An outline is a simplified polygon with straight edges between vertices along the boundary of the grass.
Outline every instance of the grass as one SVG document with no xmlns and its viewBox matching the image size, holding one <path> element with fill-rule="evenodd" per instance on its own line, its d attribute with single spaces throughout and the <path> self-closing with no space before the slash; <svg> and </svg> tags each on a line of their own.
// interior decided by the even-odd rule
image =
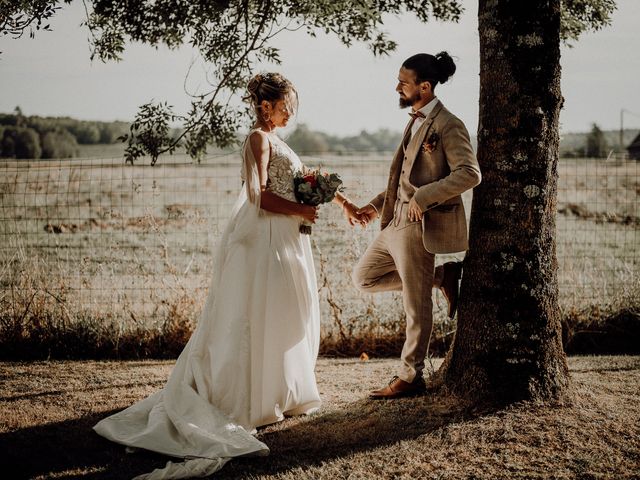
<svg viewBox="0 0 640 480">
<path fill-rule="evenodd" d="M 295 417 L 260 430 L 257 436 L 271 447 L 270 457 L 234 459 L 214 479 L 316 479 L 323 480 L 373 478 L 476 479 L 638 479 L 640 456 L 640 357 L 569 357 L 574 401 L 556 405 L 522 403 L 497 411 L 468 411 L 455 398 L 427 396 L 375 403 L 366 399 L 366 392 L 383 384 L 393 374 L 397 362 L 389 360 L 320 359 L 316 371 L 323 404 L 320 412 L 308 417 Z M 164 465 L 168 458 L 148 452 L 126 454 L 123 447 L 104 440 L 90 429 L 98 420 L 162 388 L 173 364 L 166 361 L 122 362 L 54 362 L 0 363 L 0 467 L 4 478 L 52 479 L 56 478 L 125 479 Z"/>
<path fill-rule="evenodd" d="M 226 222 L 239 185 L 237 154 L 210 158 L 201 165 L 186 163 L 181 157 L 166 159 L 153 168 L 146 165 L 124 166 L 119 158 L 0 163 L 0 358 L 111 357 L 115 358 L 164 357 L 180 349 L 189 326 L 196 322 L 207 292 L 212 266 L 212 248 Z M 579 160 L 560 161 L 557 232 L 560 298 L 564 319 L 573 319 L 573 331 L 581 330 L 597 311 L 600 322 L 624 310 L 640 311 L 640 222 L 640 175 L 637 162 L 613 163 Z M 364 295 L 351 286 L 351 270 L 377 232 L 377 224 L 365 230 L 348 228 L 337 207 L 324 207 L 312 237 L 320 289 L 323 353 L 350 356 L 364 350 L 395 355 L 402 341 L 403 313 L 400 294 Z M 385 187 L 389 158 L 370 156 L 305 158 L 307 165 L 322 165 L 343 175 L 348 195 L 361 205 Z M 431 349 L 435 354 L 445 350 L 456 324 L 446 318 L 444 298 L 434 291 L 435 327 Z M 438 256 L 438 264 L 456 256 Z"/>
</svg>

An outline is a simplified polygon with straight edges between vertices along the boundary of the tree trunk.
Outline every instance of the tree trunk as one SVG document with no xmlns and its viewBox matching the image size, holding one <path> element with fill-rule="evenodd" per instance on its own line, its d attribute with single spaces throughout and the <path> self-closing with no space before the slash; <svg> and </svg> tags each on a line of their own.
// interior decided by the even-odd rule
<svg viewBox="0 0 640 480">
<path fill-rule="evenodd" d="M 448 389 L 469 400 L 504 404 L 521 400 L 552 400 L 561 397 L 569 382 L 568 370 L 562 346 L 558 294 L 555 231 L 558 148 L 559 141 L 558 120 L 562 100 L 560 84 L 560 0 L 525 2 L 518 0 L 479 0 L 480 69 L 480 120 L 478 130 L 478 157 L 483 177 L 482 183 L 474 191 L 470 231 L 470 249 L 465 260 L 457 331 L 454 342 L 437 377 Z"/>
</svg>

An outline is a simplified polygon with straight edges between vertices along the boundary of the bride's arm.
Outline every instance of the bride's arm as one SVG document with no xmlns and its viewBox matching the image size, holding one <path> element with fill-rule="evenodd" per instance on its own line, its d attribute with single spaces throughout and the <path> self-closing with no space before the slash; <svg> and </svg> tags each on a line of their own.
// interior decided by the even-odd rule
<svg viewBox="0 0 640 480">
<path fill-rule="evenodd" d="M 350 225 L 355 225 L 355 223 L 359 223 L 360 225 L 365 226 L 367 222 L 361 216 L 357 214 L 359 208 L 345 196 L 341 193 L 337 192 L 332 202 L 341 206 L 344 214 Z"/>
<path fill-rule="evenodd" d="M 249 138 L 250 147 L 257 162 L 261 193 L 260 202 L 260 207 L 265 210 L 275 213 L 299 216 L 314 223 L 317 207 L 315 207 L 287 200 L 267 190 L 266 186 L 268 175 L 268 165 L 270 154 L 270 148 L 269 141 L 265 134 L 259 131 L 254 131 Z"/>
</svg>

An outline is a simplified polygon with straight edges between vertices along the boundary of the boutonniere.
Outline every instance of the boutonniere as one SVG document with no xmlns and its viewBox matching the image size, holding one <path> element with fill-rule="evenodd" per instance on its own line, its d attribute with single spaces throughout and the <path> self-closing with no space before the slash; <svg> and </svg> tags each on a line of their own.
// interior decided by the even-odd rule
<svg viewBox="0 0 640 480">
<path fill-rule="evenodd" d="M 429 153 L 433 152 L 436 148 L 440 137 L 438 133 L 434 131 L 429 136 L 426 141 L 426 142 L 423 143 L 422 148 L 424 152 Z"/>
</svg>

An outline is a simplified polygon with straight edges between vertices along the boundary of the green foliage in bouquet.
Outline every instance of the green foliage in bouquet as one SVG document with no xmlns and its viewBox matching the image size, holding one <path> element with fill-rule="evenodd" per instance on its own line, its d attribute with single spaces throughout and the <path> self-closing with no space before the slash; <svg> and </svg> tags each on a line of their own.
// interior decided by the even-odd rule
<svg viewBox="0 0 640 480">
<path fill-rule="evenodd" d="M 314 171 L 306 174 L 298 173 L 294 178 L 295 194 L 297 199 L 302 203 L 315 206 L 332 201 L 338 191 L 343 191 L 342 181 L 338 174 L 334 173 L 328 174 L 322 174 L 318 171 Z"/>
<path fill-rule="evenodd" d="M 294 177 L 294 189 L 295 195 L 299 202 L 309 205 L 315 206 L 332 201 L 338 191 L 343 191 L 342 181 L 338 174 L 334 173 L 322 173 L 318 170 L 313 170 L 306 173 L 299 172 Z M 311 224 L 304 222 L 300 226 L 300 232 L 304 234 L 311 234 Z"/>
</svg>

